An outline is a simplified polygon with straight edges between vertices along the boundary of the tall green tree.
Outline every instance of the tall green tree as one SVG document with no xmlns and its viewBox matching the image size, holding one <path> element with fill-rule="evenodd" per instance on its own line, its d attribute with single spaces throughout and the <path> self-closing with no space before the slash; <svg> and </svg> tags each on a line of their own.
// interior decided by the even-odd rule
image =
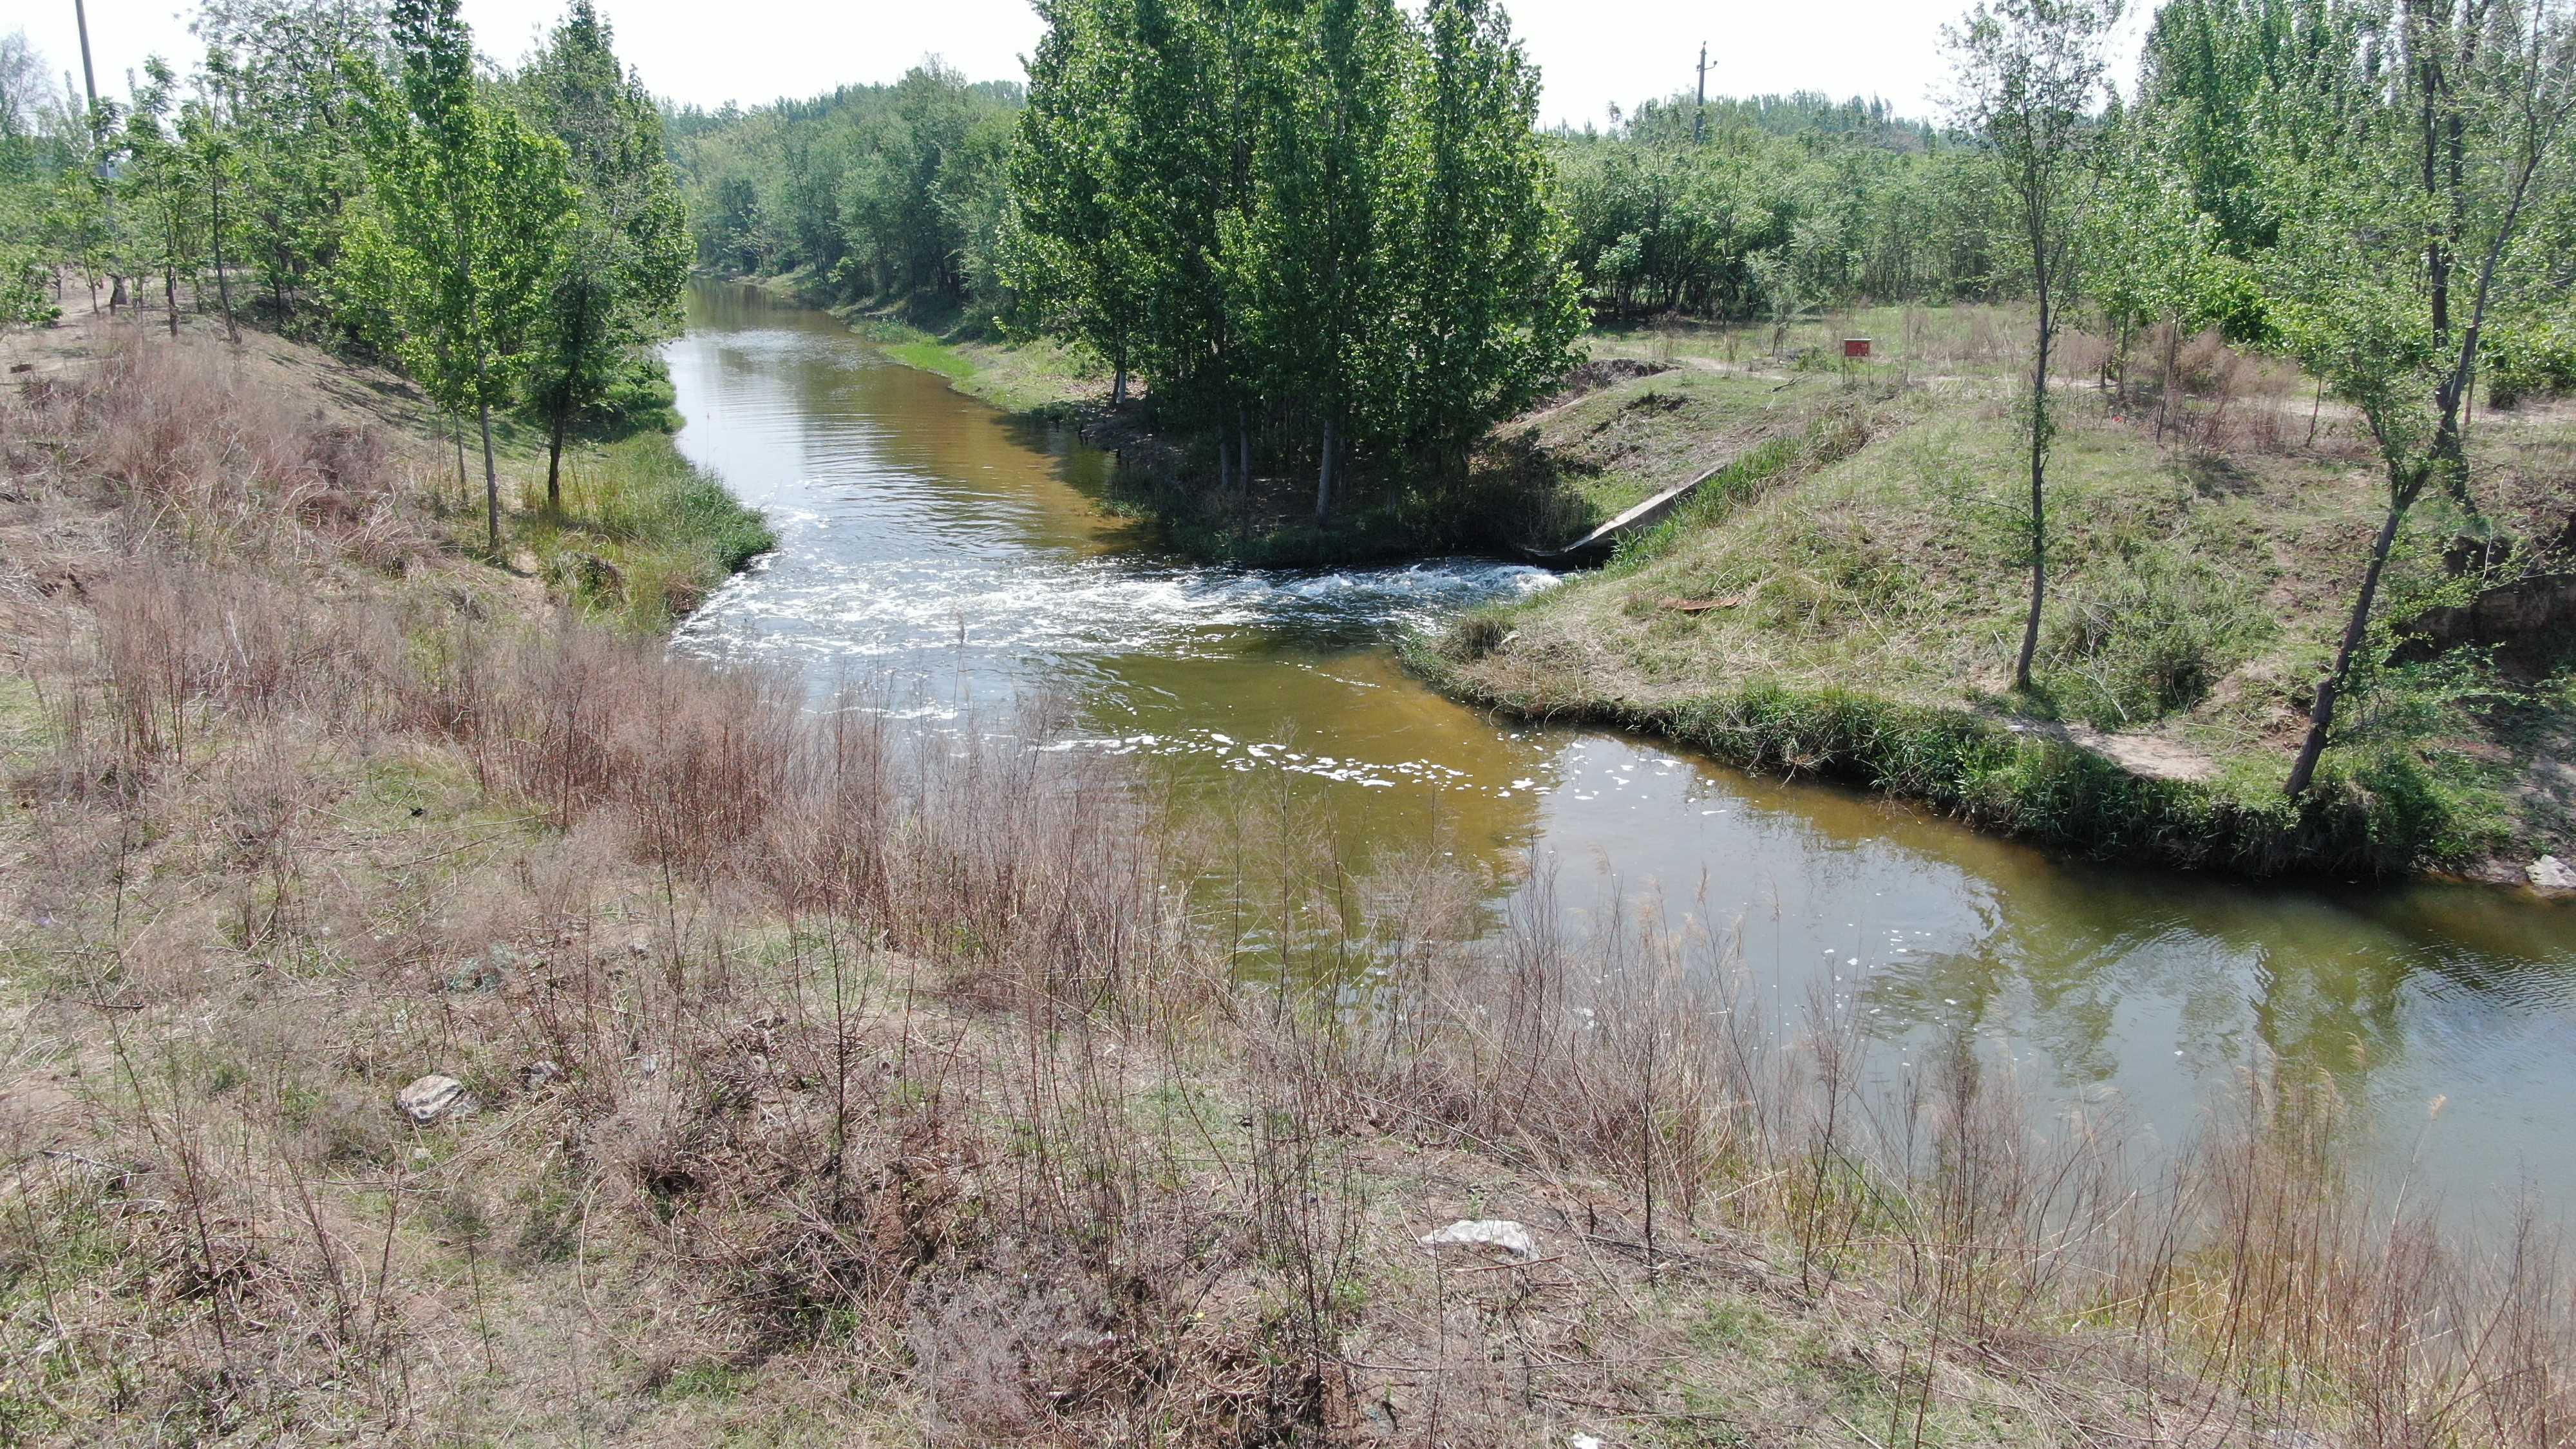
<svg viewBox="0 0 2576 1449">
<path fill-rule="evenodd" d="M 1089 341 L 1112 367 L 1112 406 L 1124 406 L 1152 291 L 1153 259 L 1142 250 L 1146 229 L 1138 214 L 1132 140 L 1132 64 L 1127 7 L 1102 0 L 1039 0 L 1038 11 L 1047 28 L 1028 63 L 1029 104 L 1020 111 L 1008 178 L 1011 198 L 1003 277 L 1021 293 L 1044 327 Z"/>
<path fill-rule="evenodd" d="M 2216 222 L 2197 206 L 2187 177 L 2174 162 L 2178 147 L 2169 114 L 2141 108 L 2116 115 L 2104 159 L 2100 203 L 2088 211 L 2083 248 L 2087 271 L 2096 279 L 2093 290 L 2117 340 L 2111 360 L 2124 399 L 2129 389 L 2131 340 L 2141 328 L 2162 328 L 2157 433 L 2161 439 L 2172 417 L 2180 343 L 2186 327 L 2204 320 L 2219 263 Z"/>
<path fill-rule="evenodd" d="M 2120 0 L 1983 0 L 1946 34 L 1956 72 L 1958 120 L 1992 147 L 2011 198 L 2036 304 L 2030 390 L 2026 403 L 2031 592 L 2013 685 L 2027 691 L 2046 597 L 2046 468 L 2053 434 L 2049 373 L 2062 310 L 2076 287 L 2075 265 L 2084 209 L 2093 198 L 2103 129 L 2096 113 L 2106 97 L 2107 43 L 2121 10 Z"/>
<path fill-rule="evenodd" d="M 306 306 L 340 266 L 353 204 L 365 181 L 359 123 L 362 105 L 343 57 L 356 57 L 372 68 L 386 64 L 387 13 L 381 0 L 208 0 L 199 9 L 196 30 L 207 46 L 204 85 L 224 102 L 237 169 L 237 199 L 227 204 L 239 218 L 240 253 L 276 327 L 328 336 L 329 316 Z M 344 316 L 337 340 L 364 339 L 365 331 Z"/>
<path fill-rule="evenodd" d="M 238 189 L 240 157 L 234 131 L 214 102 L 201 99 L 187 104 L 178 121 L 180 153 L 193 181 L 203 189 L 205 208 L 204 237 L 228 341 L 238 346 L 241 335 L 232 302 L 227 251 L 228 229 L 239 225 L 238 197 L 229 218 L 226 209 L 227 193 Z"/>
<path fill-rule="evenodd" d="M 204 192 L 196 183 L 195 169 L 172 113 L 177 76 L 160 58 L 145 63 L 145 82 L 134 91 L 121 142 L 124 163 L 119 187 L 127 203 L 120 214 L 130 230 L 132 256 L 161 273 L 167 326 L 172 338 L 179 334 L 178 278 L 184 269 L 192 276 L 205 239 Z"/>
<path fill-rule="evenodd" d="M 75 248 L 66 215 L 81 199 L 78 175 L 66 175 L 64 150 L 43 132 L 50 106 L 43 61 L 20 31 L 0 35 L 0 322 L 45 321 L 57 310 L 44 287 L 55 264 Z"/>
<path fill-rule="evenodd" d="M 363 145 L 373 206 L 352 232 L 353 274 L 368 279 L 399 333 L 389 343 L 435 400 L 454 411 L 474 410 L 480 430 L 490 549 L 500 552 L 499 493 L 490 418 L 492 406 L 509 402 L 543 328 L 559 250 L 576 206 L 563 145 L 480 93 L 470 34 L 457 15 L 457 0 L 397 0 L 390 15 L 399 79 L 362 71 L 358 78 L 364 101 Z"/>
<path fill-rule="evenodd" d="M 1403 303 L 1398 284 L 1406 225 L 1419 204 L 1408 93 L 1415 59 L 1403 17 L 1390 0 L 1318 0 L 1277 17 L 1256 70 L 1250 167 L 1253 186 L 1242 225 L 1229 229 L 1226 263 L 1244 297 L 1244 331 L 1268 389 L 1297 400 L 1303 426 L 1312 430 L 1316 465 L 1315 518 L 1328 517 L 1334 500 L 1335 467 L 1390 360 L 1385 342 L 1401 328 L 1387 326 Z"/>
<path fill-rule="evenodd" d="M 567 431 L 578 417 L 600 406 L 638 362 L 642 348 L 676 328 L 678 297 L 687 277 L 691 244 L 676 174 L 665 156 L 661 114 L 641 85 L 620 68 L 609 29 L 588 0 L 577 0 L 518 80 L 532 119 L 562 143 L 580 200 L 560 239 L 531 363 L 529 395 L 549 427 L 548 508 L 561 508 L 560 462 Z"/>
<path fill-rule="evenodd" d="M 1467 450 L 1488 425 L 1538 395 L 1573 363 L 1572 344 L 1581 327 L 1578 275 L 1566 256 L 1566 230 L 1554 197 L 1554 172 L 1535 129 L 1540 77 L 1523 54 L 1501 7 L 1486 0 L 1432 0 L 1423 19 L 1425 60 L 1420 78 L 1420 206 L 1409 249 L 1417 264 L 1399 344 L 1409 355 L 1407 439 L 1417 454 L 1453 471 L 1463 471 Z"/>
<path fill-rule="evenodd" d="M 2337 705 L 2367 640 L 2388 561 L 2409 515 L 2429 490 L 2447 493 L 2473 523 L 2478 516 L 2463 431 L 2488 329 L 2502 317 L 2559 300 L 2547 257 L 2520 244 L 2532 219 L 2571 186 L 2571 127 L 2576 127 L 2576 20 L 2551 0 L 2406 0 L 2372 17 L 2361 53 L 2367 72 L 2345 84 L 2376 80 L 2379 99 L 2318 145 L 2312 126 L 2284 125 L 2311 142 L 2267 155 L 2266 189 L 2286 213 L 2266 270 L 2288 343 L 2309 369 L 2359 412 L 2380 454 L 2386 503 L 2342 637 L 2312 699 L 2308 732 L 2285 784 L 2292 797 L 2307 794 L 2336 726 Z M 2293 90 L 2268 99 L 2293 119 L 2303 107 L 2340 114 L 2340 96 Z"/>
</svg>

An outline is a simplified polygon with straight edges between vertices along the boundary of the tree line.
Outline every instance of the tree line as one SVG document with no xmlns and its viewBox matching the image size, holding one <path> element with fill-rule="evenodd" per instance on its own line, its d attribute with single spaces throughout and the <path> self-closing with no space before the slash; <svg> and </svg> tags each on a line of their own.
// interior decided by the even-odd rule
<svg viewBox="0 0 2576 1449">
<path fill-rule="evenodd" d="M 236 342 L 244 310 L 283 332 L 395 361 L 452 417 L 474 419 L 481 435 L 489 544 L 500 547 L 491 412 L 517 409 L 549 433 L 548 505 L 559 506 L 561 452 L 572 429 L 660 415 L 670 395 L 648 344 L 671 330 L 693 252 L 677 174 L 667 157 L 660 106 L 616 58 L 611 31 L 589 0 L 575 0 L 542 45 L 514 71 L 483 63 L 451 0 L 208 0 L 195 22 L 205 53 L 187 73 L 153 58 L 120 99 L 51 87 L 21 35 L 0 45 L 0 305 L 25 321 L 59 310 L 67 276 L 86 278 L 92 307 L 139 308 L 150 289 L 175 337 L 183 301 L 216 314 Z"/>
</svg>

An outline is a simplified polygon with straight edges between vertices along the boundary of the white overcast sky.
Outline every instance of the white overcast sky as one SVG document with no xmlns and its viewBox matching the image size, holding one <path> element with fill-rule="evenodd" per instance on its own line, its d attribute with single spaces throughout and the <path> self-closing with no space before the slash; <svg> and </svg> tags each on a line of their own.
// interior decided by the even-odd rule
<svg viewBox="0 0 2576 1449">
<path fill-rule="evenodd" d="M 1545 78 L 1542 123 L 1601 123 L 1612 103 L 1624 107 L 1689 86 L 1701 41 L 1709 42 L 1711 95 L 1811 90 L 1886 97 L 1901 113 L 1931 117 L 1945 67 L 1938 30 L 1967 0 L 1810 0 L 1806 3 L 1655 0 L 1521 0 L 1508 6 L 1515 28 Z M 596 0 L 615 28 L 617 49 L 656 93 L 709 107 L 812 95 L 840 84 L 892 80 L 925 55 L 937 54 L 974 79 L 1021 78 L 1020 57 L 1033 47 L 1041 27 L 1025 0 Z M 86 0 L 100 91 L 123 96 L 126 73 L 157 52 L 185 69 L 198 50 L 187 29 L 190 0 Z M 514 62 L 561 12 L 563 0 L 464 0 L 463 13 L 485 55 Z M 57 74 L 78 72 L 74 0 L 11 0 L 0 8 L 0 29 L 23 27 Z M 2132 0 L 2129 40 L 2116 73 L 2126 87 L 2147 0 Z"/>
</svg>

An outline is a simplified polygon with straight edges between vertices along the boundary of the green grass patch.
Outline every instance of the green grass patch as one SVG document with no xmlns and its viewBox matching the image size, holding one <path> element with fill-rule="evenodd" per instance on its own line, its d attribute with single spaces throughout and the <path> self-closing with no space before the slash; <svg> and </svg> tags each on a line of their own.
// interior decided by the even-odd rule
<svg viewBox="0 0 2576 1449">
<path fill-rule="evenodd" d="M 777 543 L 763 516 L 736 499 L 714 478 L 686 460 L 665 433 L 645 432 L 599 447 L 566 454 L 562 512 L 546 510 L 541 476 L 525 480 L 513 537 L 534 555 L 551 592 L 589 613 L 641 633 L 660 633 L 696 607 L 715 586 Z"/>
<path fill-rule="evenodd" d="M 2029 839 L 2073 856 L 2223 870 L 2245 875 L 2322 874 L 2358 878 L 2465 861 L 2498 845 L 2491 793 L 2409 750 L 2379 749 L 2331 754 L 2315 789 L 2295 802 L 2280 791 L 2278 778 L 2237 770 L 2207 781 L 2146 777 L 2091 749 L 1967 710 L 1902 703 L 1852 691 L 1757 684 L 1660 704 L 1597 703 L 1549 709 L 1544 717 L 1562 723 L 1594 723 L 1659 735 L 1744 768 L 1846 781 L 1932 805 L 1974 826 Z M 1481 705 L 1525 713 L 1527 702 L 1502 696 L 1463 675 L 1435 648 L 1416 648 L 1413 662 L 1446 690 Z"/>
</svg>

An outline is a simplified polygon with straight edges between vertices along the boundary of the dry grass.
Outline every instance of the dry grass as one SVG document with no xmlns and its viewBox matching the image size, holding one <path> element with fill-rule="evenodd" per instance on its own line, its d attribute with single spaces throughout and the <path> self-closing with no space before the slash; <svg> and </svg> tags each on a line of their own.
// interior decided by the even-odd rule
<svg viewBox="0 0 2576 1449">
<path fill-rule="evenodd" d="M 1571 938 L 1536 881 L 1499 937 L 1471 940 L 1480 888 L 1430 864 L 1356 882 L 1292 781 L 1189 819 L 1094 758 L 1033 748 L 1043 716 L 1002 737 L 911 733 L 853 696 L 816 711 L 791 680 L 687 665 L 569 618 L 506 624 L 478 567 L 415 551 L 395 579 L 351 541 L 406 506 L 400 447 L 340 479 L 356 522 L 282 506 L 321 439 L 291 413 L 192 403 L 264 434 L 207 450 L 186 426 L 110 446 L 101 420 L 177 413 L 186 369 L 133 360 L 94 388 L 9 402 L 14 614 L 0 720 L 14 800 L 1 828 L 0 1016 L 0 1437 L 36 1442 L 487 1441 L 1512 1445 L 1597 1433 L 1614 1444 L 2243 1442 L 2298 1429 L 2350 1444 L 2557 1446 L 2571 1426 L 2569 1282 L 2535 1230 L 2478 1259 L 2335 1177 L 2330 1094 L 2267 1083 L 2162 1180 L 2122 1159 L 2116 1122 L 2035 1126 L 1965 1042 L 1891 1098 L 1865 1092 L 1857 1026 L 1828 998 L 1772 1032 L 1749 1009 L 1732 932 L 1666 932 L 1656 902 Z M 1521 1219 L 1541 1240 L 1527 1265 L 1430 1256 L 1414 1238 L 1471 1215 Z M 474 1109 L 421 1128 L 392 1112 L 395 1090 L 433 1069 L 465 1081 Z M 1204 888 L 1200 857 L 1262 860 L 1223 911 Z"/>
</svg>

